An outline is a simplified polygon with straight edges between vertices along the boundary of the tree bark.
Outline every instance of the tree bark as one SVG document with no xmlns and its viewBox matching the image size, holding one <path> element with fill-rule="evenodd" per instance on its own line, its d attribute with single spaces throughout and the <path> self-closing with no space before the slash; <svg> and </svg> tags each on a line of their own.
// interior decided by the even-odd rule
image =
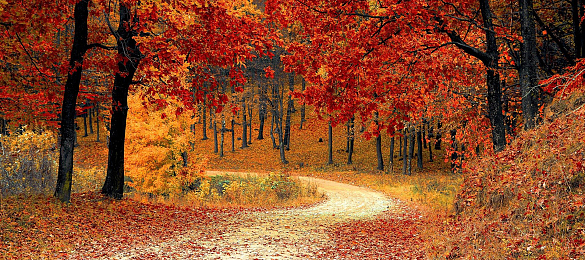
<svg viewBox="0 0 585 260">
<path fill-rule="evenodd" d="M 291 96 L 291 95 L 294 90 L 294 73 L 290 73 L 289 76 L 289 91 L 287 106 L 287 110 L 285 122 L 284 137 L 284 142 L 286 150 L 290 150 L 290 141 L 291 123 L 291 119 L 292 113 L 294 109 L 294 102 Z"/>
<path fill-rule="evenodd" d="M 354 149 L 354 142 L 355 136 L 354 131 L 355 133 L 354 117 L 352 117 L 348 122 L 348 145 L 347 149 L 348 155 L 348 159 L 347 164 L 351 164 L 353 163 L 352 160 Z"/>
<path fill-rule="evenodd" d="M 408 128 L 405 128 L 403 131 L 403 140 L 404 138 L 403 145 L 402 153 L 403 161 L 403 174 L 406 175 L 410 175 L 410 173 L 408 170 L 408 149 L 407 151 L 408 143 Z"/>
<path fill-rule="evenodd" d="M 327 144 L 328 150 L 328 165 L 332 165 L 333 163 L 333 154 L 332 141 L 333 143 L 332 136 L 333 138 L 332 131 L 332 125 L 330 120 L 329 119 L 328 126 L 328 146 Z"/>
<path fill-rule="evenodd" d="M 224 138 L 226 129 L 225 126 L 225 119 L 223 114 L 222 113 L 221 126 L 221 134 L 219 156 L 222 157 L 224 156 Z"/>
<path fill-rule="evenodd" d="M 416 132 L 417 138 L 417 165 L 419 170 L 422 170 L 423 168 L 423 155 L 422 150 L 423 152 L 423 146 L 422 133 L 421 128 L 424 126 L 420 126 L 417 130 L 417 134 Z"/>
<path fill-rule="evenodd" d="M 88 0 L 82 0 L 76 3 L 74 13 L 75 27 L 73 43 L 69 64 L 69 72 L 65 86 L 65 91 L 63 97 L 60 132 L 61 136 L 59 161 L 57 181 L 54 196 L 63 202 L 69 202 L 71 193 L 73 168 L 73 159 L 75 139 L 75 110 L 82 73 L 82 67 L 84 60 L 84 56 L 87 50 L 88 26 Z"/>
<path fill-rule="evenodd" d="M 528 130 L 534 128 L 537 120 L 538 114 L 540 94 L 540 90 L 538 87 L 538 63 L 536 35 L 533 13 L 533 0 L 519 0 L 520 8 L 521 30 L 523 41 L 521 45 L 521 62 L 519 74 L 520 74 L 520 84 L 522 92 L 522 110 L 524 121 L 524 128 Z"/>
<path fill-rule="evenodd" d="M 247 148 L 248 147 L 247 140 L 247 119 L 246 108 L 245 99 L 242 99 L 242 140 L 241 149 Z"/>
<path fill-rule="evenodd" d="M 257 139 L 259 140 L 263 140 L 264 138 L 264 128 L 267 110 L 266 112 L 266 102 L 261 99 L 260 98 L 259 105 L 259 113 L 258 111 L 259 117 L 259 124 L 258 135 Z"/>
<path fill-rule="evenodd" d="M 248 121 L 249 119 L 248 128 L 248 136 L 247 140 L 248 142 L 248 146 L 252 144 L 252 123 L 253 109 L 251 104 L 249 104 L 248 107 Z"/>
<path fill-rule="evenodd" d="M 493 14 L 489 4 L 489 0 L 479 0 L 480 6 L 480 10 L 483 20 L 483 28 L 486 39 L 486 51 L 484 52 L 465 43 L 461 37 L 455 31 L 447 31 L 447 33 L 453 43 L 459 48 L 465 52 L 477 58 L 483 62 L 487 70 L 486 77 L 488 92 L 487 98 L 488 108 L 488 115 L 492 129 L 492 139 L 494 150 L 497 152 L 504 150 L 506 144 L 504 116 L 502 112 L 502 97 L 499 72 L 497 72 L 499 68 L 498 64 L 499 58 L 499 54 L 496 35 L 493 23 Z"/>
<path fill-rule="evenodd" d="M 393 136 L 391 137 L 390 148 L 389 166 L 389 172 L 392 173 L 393 173 L 394 159 L 395 140 L 395 136 Z"/>
<path fill-rule="evenodd" d="M 301 112 L 301 116 L 299 129 L 302 129 L 305 121 L 306 121 L 305 115 L 306 111 L 306 106 L 304 102 L 302 102 L 301 109 L 300 114 Z M 303 76 L 302 81 L 302 90 L 303 94 L 306 88 L 306 82 Z"/>
<path fill-rule="evenodd" d="M 410 131 L 409 137 L 410 135 L 410 141 L 408 153 L 408 175 L 411 175 L 412 173 L 412 159 L 414 154 L 415 136 L 415 131 L 416 130 L 412 129 Z"/>
<path fill-rule="evenodd" d="M 202 115 L 203 125 L 202 129 L 203 135 L 202 140 L 207 140 L 209 139 L 207 135 L 207 116 L 206 103 L 206 99 L 204 96 L 202 107 Z"/>
<path fill-rule="evenodd" d="M 573 31 L 573 35 L 575 50 L 575 58 L 584 58 L 584 53 L 583 49 L 584 47 L 584 41 L 582 31 L 583 33 L 583 28 L 581 25 L 581 18 L 583 13 L 583 9 L 582 5 L 581 0 L 571 0 L 572 14 Z"/>
<path fill-rule="evenodd" d="M 119 199 L 123 198 L 124 174 L 124 147 L 128 107 L 127 98 L 129 89 L 142 56 L 134 38 L 136 34 L 132 26 L 138 23 L 137 17 L 134 17 L 134 21 L 131 21 L 131 11 L 128 6 L 124 1 L 120 1 L 119 5 L 120 21 L 117 31 L 118 39 L 117 45 L 118 53 L 123 59 L 118 62 L 118 67 L 119 71 L 115 75 L 112 93 L 112 105 L 111 128 L 109 144 L 109 150 L 107 174 L 106 179 L 102 188 L 102 193 L 112 198 Z"/>
<path fill-rule="evenodd" d="M 218 153 L 219 151 L 218 145 L 219 147 L 218 138 L 218 134 L 217 127 L 216 116 L 214 116 L 213 119 L 210 119 L 211 123 L 212 121 L 212 126 L 214 134 L 214 153 Z"/>
</svg>

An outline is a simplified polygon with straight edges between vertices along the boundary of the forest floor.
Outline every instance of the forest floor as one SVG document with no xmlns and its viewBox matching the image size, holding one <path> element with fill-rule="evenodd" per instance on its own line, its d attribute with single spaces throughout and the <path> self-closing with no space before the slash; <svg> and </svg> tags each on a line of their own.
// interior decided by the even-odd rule
<svg viewBox="0 0 585 260">
<path fill-rule="evenodd" d="M 201 226 L 166 239 L 162 242 L 148 243 L 108 254 L 102 259 L 145 259 L 149 258 L 168 259 L 310 259 L 318 258 L 331 259 L 418 259 L 423 257 L 420 237 L 416 229 L 416 224 L 421 222 L 422 216 L 403 203 L 387 197 L 382 193 L 356 186 L 312 177 L 298 177 L 304 181 L 317 185 L 320 192 L 327 196 L 327 200 L 319 204 L 301 208 L 283 209 L 265 211 L 245 210 L 233 215 L 226 215 L 214 225 Z M 71 254 L 77 257 L 89 257 L 82 252 L 93 252 L 82 247 L 78 252 Z M 216 236 L 202 236 L 202 234 L 221 234 Z"/>
</svg>

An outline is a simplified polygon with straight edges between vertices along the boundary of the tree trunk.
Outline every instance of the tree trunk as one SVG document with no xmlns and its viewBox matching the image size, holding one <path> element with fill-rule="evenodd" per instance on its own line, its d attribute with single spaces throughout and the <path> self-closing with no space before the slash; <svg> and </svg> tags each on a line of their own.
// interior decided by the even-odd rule
<svg viewBox="0 0 585 260">
<path fill-rule="evenodd" d="M 382 152 L 382 140 L 381 133 L 378 133 L 378 135 L 375 140 L 376 140 L 375 142 L 377 158 L 377 168 L 379 171 L 383 171 L 384 169 L 383 157 Z"/>
<path fill-rule="evenodd" d="M 99 107 L 100 105 L 97 101 L 96 103 L 96 117 L 95 115 L 96 121 L 96 142 L 100 142 L 100 111 Z"/>
<path fill-rule="evenodd" d="M 583 8 L 582 5 L 581 0 L 571 0 L 572 13 L 573 33 L 574 42 L 575 50 L 575 58 L 584 58 L 584 52 L 583 50 L 584 46 L 584 41 L 582 31 L 583 33 L 583 28 L 581 25 L 581 20 L 583 12 Z"/>
<path fill-rule="evenodd" d="M 520 6 L 521 29 L 523 41 L 521 45 L 521 49 L 520 82 L 522 93 L 522 110 L 524 121 L 524 127 L 526 130 L 534 128 L 537 120 L 538 114 L 540 94 L 540 90 L 538 87 L 538 64 L 536 34 L 533 13 L 533 0 L 519 0 Z"/>
<path fill-rule="evenodd" d="M 134 21 L 130 21 L 131 15 L 131 11 L 126 3 L 122 1 L 119 4 L 120 21 L 117 32 L 120 38 L 118 41 L 118 55 L 125 58 L 118 62 L 118 66 L 119 72 L 115 73 L 114 86 L 112 92 L 112 105 L 111 130 L 109 144 L 109 150 L 107 174 L 105 182 L 102 188 L 102 193 L 112 198 L 119 199 L 123 198 L 124 174 L 124 146 L 128 105 L 127 101 L 128 91 L 142 56 L 135 40 L 133 37 L 136 33 L 131 26 L 138 24 L 137 17 L 134 17 Z"/>
<path fill-rule="evenodd" d="M 222 113 L 221 128 L 221 134 L 219 156 L 222 157 L 224 156 L 224 138 L 226 129 L 225 126 L 225 119 L 223 114 Z"/>
<path fill-rule="evenodd" d="M 421 128 L 424 126 L 420 126 L 417 130 L 417 134 L 416 132 L 417 138 L 417 165 L 419 170 L 422 170 L 423 168 L 423 146 L 422 133 Z"/>
<path fill-rule="evenodd" d="M 251 104 L 249 104 L 248 107 L 248 121 L 249 119 L 248 128 L 248 136 L 247 140 L 248 142 L 248 146 L 252 144 L 252 123 L 253 109 Z"/>
<path fill-rule="evenodd" d="M 83 116 L 84 129 L 84 133 L 83 137 L 87 137 L 88 135 L 88 127 L 87 123 L 88 115 L 88 111 L 86 111 L 86 112 Z"/>
<path fill-rule="evenodd" d="M 433 162 L 432 146 L 431 144 L 433 127 L 431 126 L 428 127 L 429 131 L 428 139 L 429 143 L 428 145 L 429 155 L 429 162 Z"/>
<path fill-rule="evenodd" d="M 484 52 L 465 43 L 461 37 L 453 31 L 447 33 L 453 43 L 465 52 L 481 60 L 484 64 L 487 70 L 486 77 L 488 92 L 487 98 L 488 108 L 488 115 L 492 129 L 492 139 L 494 150 L 498 152 L 504 149 L 506 144 L 505 129 L 505 123 L 504 116 L 502 112 L 502 97 L 498 62 L 499 60 L 499 53 L 496 35 L 493 23 L 493 14 L 489 4 L 489 0 L 479 0 L 480 8 L 483 20 L 483 28 L 486 39 L 486 51 Z"/>
<path fill-rule="evenodd" d="M 289 90 L 287 106 L 287 110 L 285 122 L 284 137 L 284 142 L 286 150 L 290 150 L 290 141 L 291 123 L 291 119 L 292 113 L 294 109 L 294 102 L 291 96 L 293 91 L 294 91 L 294 73 L 290 73 L 289 76 Z"/>
<path fill-rule="evenodd" d="M 70 202 L 70 197 L 72 184 L 73 164 L 73 158 L 75 139 L 75 110 L 82 73 L 82 67 L 84 60 L 84 56 L 87 50 L 88 25 L 88 0 L 82 0 L 76 3 L 74 12 L 75 28 L 74 36 L 69 65 L 69 72 L 65 86 L 65 90 L 63 98 L 60 132 L 61 136 L 59 161 L 57 181 L 54 196 L 63 202 Z"/>
<path fill-rule="evenodd" d="M 270 136 L 272 141 L 273 147 L 273 149 L 277 149 L 278 147 L 276 143 L 275 136 L 274 136 L 276 120 L 276 116 L 273 110 L 272 114 L 271 127 L 270 132 Z"/>
<path fill-rule="evenodd" d="M 204 96 L 202 107 L 202 115 L 203 125 L 202 129 L 203 135 L 202 140 L 207 140 L 209 139 L 207 135 L 207 116 L 206 103 L 206 99 Z"/>
<path fill-rule="evenodd" d="M 456 162 L 458 157 L 457 151 L 458 147 L 456 139 L 456 135 L 457 131 L 455 129 L 450 131 L 451 139 L 451 143 L 452 153 L 450 157 L 451 161 L 451 168 L 454 173 L 455 171 L 457 166 Z"/>
<path fill-rule="evenodd" d="M 330 120 L 329 119 L 328 126 L 328 146 L 327 144 L 328 150 L 328 165 L 332 165 L 333 163 L 333 159 L 332 136 L 332 125 Z"/>
<path fill-rule="evenodd" d="M 232 152 L 235 152 L 235 122 L 234 118 L 232 116 L 231 125 L 231 138 L 232 148 Z"/>
<path fill-rule="evenodd" d="M 410 140 L 408 154 L 408 175 L 411 175 L 412 173 L 412 159 L 414 154 L 415 136 L 415 131 L 416 130 L 412 129 L 410 131 Z"/>
<path fill-rule="evenodd" d="M 260 98 L 259 105 L 259 109 L 258 113 L 259 115 L 259 124 L 258 135 L 257 139 L 259 140 L 263 140 L 264 138 L 263 134 L 264 132 L 264 128 L 267 110 L 266 112 L 266 102 L 261 99 Z"/>
<path fill-rule="evenodd" d="M 247 119 L 246 108 L 245 99 L 242 99 L 242 140 L 241 149 L 247 148 L 248 147 L 247 140 Z"/>
<path fill-rule="evenodd" d="M 306 111 L 306 106 L 304 102 L 302 102 L 301 109 L 301 116 L 299 129 L 302 129 L 305 121 L 306 121 L 305 115 Z M 306 82 L 303 76 L 302 81 L 302 90 L 303 94 L 306 88 Z"/>
<path fill-rule="evenodd" d="M 217 127 L 216 118 L 214 115 L 213 119 L 210 118 L 211 123 L 212 121 L 212 126 L 214 134 L 214 153 L 218 153 L 219 151 L 218 145 L 219 147 L 218 140 L 218 134 Z"/>
<path fill-rule="evenodd" d="M 403 139 L 404 139 L 403 144 L 402 154 L 403 160 L 403 174 L 406 175 L 410 175 L 410 173 L 408 170 L 408 153 L 407 149 L 408 145 L 408 128 L 405 128 L 403 131 L 404 134 Z"/>
<path fill-rule="evenodd" d="M 354 132 L 355 131 L 354 127 L 354 117 L 353 117 L 349 120 L 348 125 L 348 146 L 347 150 L 348 154 L 348 159 L 347 164 L 351 164 L 353 163 L 352 160 L 354 149 L 354 141 L 355 137 Z"/>
<path fill-rule="evenodd" d="M 436 138 L 434 139 L 436 140 L 435 145 L 435 150 L 441 150 L 441 144 L 442 140 L 441 131 L 442 123 L 439 121 L 437 124 L 437 133 L 435 135 Z"/>
<path fill-rule="evenodd" d="M 89 133 L 92 134 L 94 133 L 93 126 L 93 115 L 94 109 L 92 108 L 91 107 L 88 111 L 89 115 L 88 122 L 89 120 Z"/>
<path fill-rule="evenodd" d="M 394 159 L 395 140 L 395 136 L 392 136 L 390 144 L 390 149 L 389 166 L 389 172 L 392 173 L 393 173 Z"/>
</svg>

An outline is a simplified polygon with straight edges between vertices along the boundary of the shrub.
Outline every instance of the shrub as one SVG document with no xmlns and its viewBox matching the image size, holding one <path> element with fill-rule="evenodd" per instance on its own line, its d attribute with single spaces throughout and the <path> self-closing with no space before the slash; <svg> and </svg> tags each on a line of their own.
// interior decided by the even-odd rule
<svg viewBox="0 0 585 260">
<path fill-rule="evenodd" d="M 47 131 L 41 131 L 35 132 L 25 128 L 19 133 L 8 136 L 4 135 L 0 135 L 0 192 L 5 196 L 20 194 L 48 194 L 52 192 L 55 186 L 57 165 L 55 153 L 56 136 L 52 133 Z"/>
</svg>

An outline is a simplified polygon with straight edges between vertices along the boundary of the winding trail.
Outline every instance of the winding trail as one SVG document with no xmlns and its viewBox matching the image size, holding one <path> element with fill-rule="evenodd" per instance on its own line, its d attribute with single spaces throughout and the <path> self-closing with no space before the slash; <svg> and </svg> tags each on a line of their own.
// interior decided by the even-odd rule
<svg viewBox="0 0 585 260">
<path fill-rule="evenodd" d="M 225 222 L 231 226 L 221 236 L 195 241 L 191 238 L 199 237 L 194 233 L 181 235 L 175 240 L 152 246 L 122 253 L 114 257 L 120 259 L 130 259 L 146 255 L 175 258 L 222 259 L 303 259 L 310 258 L 330 241 L 325 232 L 328 227 L 334 224 L 347 221 L 372 218 L 381 213 L 394 207 L 395 203 L 381 193 L 365 188 L 312 177 L 298 177 L 304 181 L 317 185 L 319 191 L 326 195 L 328 199 L 320 204 L 307 208 L 258 212 L 248 212 Z M 224 172 L 208 172 L 208 175 L 233 174 Z"/>
</svg>

